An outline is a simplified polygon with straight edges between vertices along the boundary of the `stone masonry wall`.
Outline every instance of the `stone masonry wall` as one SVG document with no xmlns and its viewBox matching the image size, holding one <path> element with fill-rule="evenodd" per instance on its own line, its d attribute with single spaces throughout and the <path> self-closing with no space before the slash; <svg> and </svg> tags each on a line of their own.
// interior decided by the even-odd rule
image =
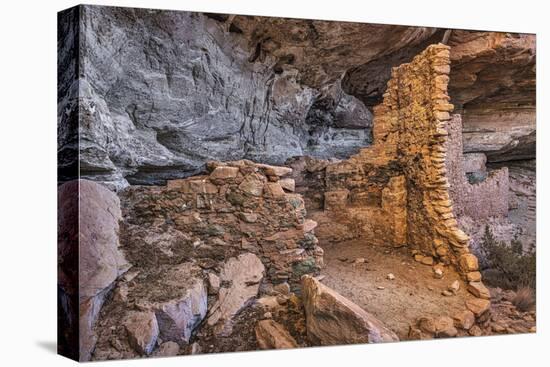
<svg viewBox="0 0 550 367">
<path fill-rule="evenodd" d="M 216 269 L 226 259 L 245 253 L 254 253 L 260 258 L 266 269 L 266 277 L 274 284 L 288 281 L 292 285 L 298 283 L 302 275 L 316 273 L 322 265 L 322 251 L 313 232 L 317 222 L 305 219 L 306 212 L 303 200 L 299 194 L 293 194 L 294 184 L 292 179 L 282 177 L 292 172 L 290 168 L 265 165 L 243 160 L 229 163 L 209 162 L 210 174 L 177 180 L 168 181 L 167 186 L 132 186 L 121 194 L 124 218 L 123 241 L 128 258 L 133 263 L 140 262 L 141 267 L 154 267 L 164 264 L 176 264 L 186 261 L 195 261 L 204 269 Z"/>
<path fill-rule="evenodd" d="M 453 210 L 446 164 L 448 131 L 447 126 L 453 106 L 447 93 L 450 65 L 448 46 L 438 44 L 430 46 L 407 64 L 394 68 L 382 103 L 374 108 L 373 146 L 363 149 L 356 155 L 347 160 L 328 164 L 324 168 L 325 189 L 324 196 L 324 215 L 338 224 L 343 224 L 353 233 L 373 244 L 384 244 L 396 246 L 408 245 L 419 257 L 428 257 L 448 264 L 453 263 L 471 279 L 479 279 L 477 260 L 468 250 L 469 238 L 458 226 Z"/>
<path fill-rule="evenodd" d="M 472 184 L 467 180 L 465 163 L 463 157 L 462 121 L 460 115 L 454 114 L 447 124 L 448 138 L 445 146 L 447 150 L 447 158 L 445 163 L 448 171 L 447 175 L 450 183 L 449 191 L 453 204 L 453 212 L 458 217 L 465 215 L 475 220 L 479 220 L 486 219 L 493 216 L 504 216 L 508 214 L 509 180 L 508 171 L 508 167 L 503 167 L 497 170 L 492 171 L 483 181 Z M 484 171 L 485 168 L 483 163 L 483 167 L 475 167 Z"/>
</svg>

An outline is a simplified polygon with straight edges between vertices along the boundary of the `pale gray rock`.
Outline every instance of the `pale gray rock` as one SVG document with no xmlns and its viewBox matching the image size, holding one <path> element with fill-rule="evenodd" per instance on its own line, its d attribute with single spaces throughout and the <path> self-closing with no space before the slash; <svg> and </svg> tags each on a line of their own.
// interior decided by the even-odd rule
<svg viewBox="0 0 550 367">
<path fill-rule="evenodd" d="M 106 297 L 113 287 L 116 280 L 129 269 L 130 265 L 119 248 L 119 222 L 122 218 L 119 199 L 113 192 L 100 184 L 86 180 L 79 180 L 79 243 L 79 291 L 80 317 L 79 321 L 80 329 L 80 359 L 86 361 L 90 359 L 96 341 L 96 337 L 93 329 Z"/>
<path fill-rule="evenodd" d="M 155 314 L 152 312 L 131 312 L 123 323 L 128 334 L 128 340 L 131 346 L 139 353 L 143 355 L 149 355 L 152 351 L 156 344 L 159 333 L 159 328 Z"/>
</svg>

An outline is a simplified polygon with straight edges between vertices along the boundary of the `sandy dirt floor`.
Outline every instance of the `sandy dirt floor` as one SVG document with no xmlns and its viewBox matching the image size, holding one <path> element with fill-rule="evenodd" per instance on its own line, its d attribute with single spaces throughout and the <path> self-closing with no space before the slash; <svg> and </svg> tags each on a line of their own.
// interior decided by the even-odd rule
<svg viewBox="0 0 550 367">
<path fill-rule="evenodd" d="M 397 249 L 386 247 L 367 245 L 358 239 L 334 244 L 320 244 L 325 252 L 325 266 L 321 273 L 324 277 L 322 282 L 353 301 L 378 318 L 399 335 L 400 339 L 407 339 L 409 327 L 420 316 L 450 316 L 465 309 L 465 300 L 474 297 L 467 292 L 465 284 L 452 267 L 445 267 L 443 279 L 434 279 L 432 267 L 414 261 L 406 248 Z M 459 280 L 460 288 L 456 295 L 448 297 L 441 294 L 454 280 Z M 364 258 L 366 263 L 354 263 L 357 258 Z M 394 275 L 395 279 L 387 279 L 390 273 Z"/>
</svg>

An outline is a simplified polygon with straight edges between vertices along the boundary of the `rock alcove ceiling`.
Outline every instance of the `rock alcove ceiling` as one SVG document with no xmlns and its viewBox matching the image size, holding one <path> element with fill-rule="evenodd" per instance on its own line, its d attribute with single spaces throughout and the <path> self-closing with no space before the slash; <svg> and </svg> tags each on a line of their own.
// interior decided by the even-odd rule
<svg viewBox="0 0 550 367">
<path fill-rule="evenodd" d="M 80 43 L 80 48 L 79 79 L 71 78 L 71 68 L 60 75 L 60 93 L 65 96 L 59 104 L 60 120 L 70 120 L 80 99 L 81 139 L 81 176 L 106 183 L 117 190 L 131 184 L 159 184 L 168 179 L 185 177 L 203 171 L 205 161 L 247 158 L 262 163 L 282 164 L 290 157 L 308 155 L 319 158 L 347 158 L 372 142 L 372 108 L 381 101 L 392 68 L 410 60 L 427 46 L 442 41 L 446 29 L 295 19 L 118 8 L 82 7 L 80 15 L 82 21 L 68 24 L 62 44 Z M 535 43 L 533 35 L 453 30 L 447 42 L 452 47 L 449 91 L 456 111 L 463 115 L 465 152 L 485 152 L 490 162 L 535 158 Z M 60 131 L 60 157 L 69 156 L 73 148 L 69 131 Z M 73 48 L 64 53 L 68 65 Z"/>
</svg>

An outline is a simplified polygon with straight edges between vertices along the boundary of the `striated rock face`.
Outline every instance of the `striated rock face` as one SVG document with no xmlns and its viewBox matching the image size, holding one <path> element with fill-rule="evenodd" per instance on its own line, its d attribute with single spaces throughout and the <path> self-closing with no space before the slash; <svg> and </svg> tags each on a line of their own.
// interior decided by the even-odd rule
<svg viewBox="0 0 550 367">
<path fill-rule="evenodd" d="M 309 340 L 315 345 L 332 345 L 366 343 L 391 342 L 399 340 L 396 334 L 385 326 L 373 316 L 352 302 L 321 283 L 313 277 L 305 276 L 302 281 L 307 330 Z"/>
<path fill-rule="evenodd" d="M 209 159 L 232 160 L 246 158 L 260 162 L 281 163 L 291 156 L 305 155 L 346 158 L 371 142 L 372 106 L 381 102 L 392 67 L 408 61 L 428 45 L 441 41 L 445 30 L 432 28 L 291 19 L 88 6 L 81 6 L 60 22 L 60 78 L 58 116 L 64 127 L 59 132 L 59 152 L 63 173 L 68 175 L 76 163 L 70 160 L 71 152 L 79 151 L 82 176 L 105 182 L 116 190 L 132 184 L 157 184 L 197 173 Z M 466 151 L 492 152 L 488 160 L 504 160 L 534 156 L 534 120 L 535 44 L 533 35 L 524 35 L 456 30 L 451 33 L 451 98 L 464 114 Z M 81 132 L 80 142 L 74 138 L 77 126 Z M 71 60 L 77 53 L 80 58 L 76 66 Z"/>
</svg>

